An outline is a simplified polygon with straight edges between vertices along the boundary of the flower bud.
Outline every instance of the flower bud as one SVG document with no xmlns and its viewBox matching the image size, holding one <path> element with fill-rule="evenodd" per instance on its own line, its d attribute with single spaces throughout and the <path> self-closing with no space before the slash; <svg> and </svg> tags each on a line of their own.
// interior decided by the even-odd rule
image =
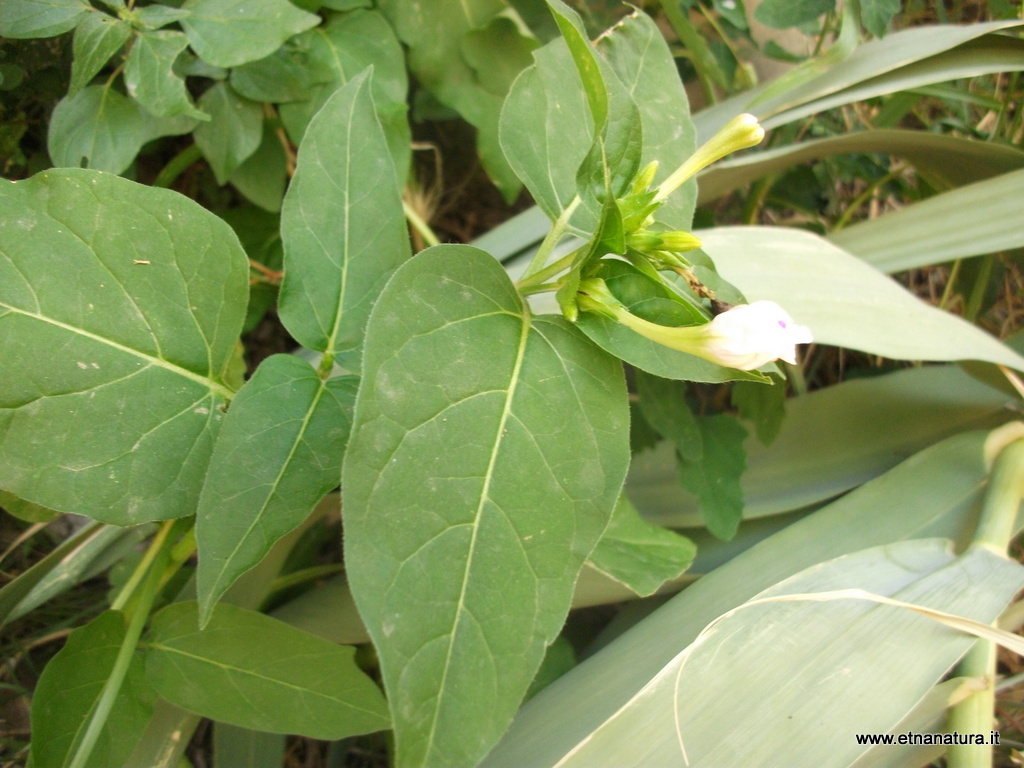
<svg viewBox="0 0 1024 768">
<path fill-rule="evenodd" d="M 749 114 L 741 114 L 734 118 L 698 150 L 659 186 L 654 200 L 661 202 L 690 178 L 704 168 L 729 154 L 758 144 L 764 138 L 764 131 L 754 116 Z"/>
</svg>

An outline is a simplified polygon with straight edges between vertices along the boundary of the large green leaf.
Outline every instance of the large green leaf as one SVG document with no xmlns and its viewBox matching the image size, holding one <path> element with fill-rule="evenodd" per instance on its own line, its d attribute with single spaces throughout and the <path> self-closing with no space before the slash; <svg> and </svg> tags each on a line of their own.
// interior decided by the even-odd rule
<svg viewBox="0 0 1024 768">
<path fill-rule="evenodd" d="M 399 184 L 383 132 L 374 111 L 369 72 L 357 76 L 331 96 L 310 125 L 300 150 L 297 169 L 285 199 L 282 212 L 282 236 L 285 248 L 285 277 L 281 288 L 280 317 L 293 336 L 306 347 L 334 356 L 338 363 L 352 371 L 359 371 L 362 341 L 371 306 L 393 270 L 410 256 L 410 247 L 401 205 Z"/>
<path fill-rule="evenodd" d="M 199 555 L 197 586 L 203 622 L 208 620 L 215 603 L 238 576 L 261 560 L 277 540 L 299 525 L 326 493 L 336 486 L 350 426 L 357 381 L 356 376 L 322 380 L 307 362 L 292 355 L 276 355 L 264 361 L 250 380 L 239 391 L 228 413 L 214 449 L 197 511 L 196 533 Z"/>
<path fill-rule="evenodd" d="M 379 688 L 356 666 L 353 647 L 340 646 L 291 627 L 269 616 L 232 605 L 219 604 L 205 630 L 199 630 L 197 603 L 174 603 L 154 616 L 146 643 L 146 678 L 162 697 L 182 708 L 222 722 L 254 730 L 296 734 L 331 740 L 388 728 L 387 709 Z"/>
<path fill-rule="evenodd" d="M 286 0 L 188 0 L 182 8 L 190 12 L 181 22 L 192 47 L 205 62 L 220 67 L 231 67 L 264 58 L 272 53 L 290 37 L 317 25 L 320 21 L 319 17 L 301 10 Z"/>
<path fill-rule="evenodd" d="M 798 601 L 760 604 L 746 603 L 722 617 L 653 677 L 642 693 L 601 724 L 559 762 L 559 766 L 595 766 L 755 765 L 769 756 L 773 764 L 791 766 L 849 765 L 869 748 L 853 738 L 859 733 L 885 733 L 891 730 L 970 647 L 974 638 L 903 608 L 849 598 L 827 602 Z M 945 539 L 910 540 L 863 551 L 814 566 L 761 592 L 754 600 L 800 594 L 859 589 L 988 623 L 994 620 L 1024 582 L 1024 567 L 979 546 L 956 558 Z"/>
<path fill-rule="evenodd" d="M 72 74 L 68 92 L 72 95 L 86 85 L 126 43 L 131 34 L 131 27 L 128 23 L 99 12 L 92 12 L 81 19 L 75 30 L 73 42 Z"/>
<path fill-rule="evenodd" d="M 313 82 L 310 99 L 280 105 L 280 115 L 293 141 L 300 145 L 309 122 L 336 90 L 372 65 L 374 71 L 370 91 L 396 167 L 396 174 L 403 185 L 408 173 L 411 156 L 411 135 L 406 115 L 407 109 L 408 83 L 402 48 L 391 27 L 379 12 L 359 10 L 352 13 L 332 15 L 325 24 L 297 38 L 297 42 L 306 46 L 304 70 Z"/>
<path fill-rule="evenodd" d="M 809 326 L 816 342 L 856 349 L 890 358 L 910 360 L 981 360 L 1024 370 L 1024 358 L 976 326 L 922 302 L 885 275 L 827 241 L 808 232 L 770 227 L 724 227 L 700 232 L 704 249 L 712 258 L 722 276 L 742 289 L 751 301 L 766 299 L 778 302 L 800 323 Z"/>
<path fill-rule="evenodd" d="M 210 120 L 200 125 L 194 132 L 196 144 L 210 164 L 219 184 L 225 184 L 242 163 L 256 152 L 261 142 L 263 134 L 263 113 L 260 105 L 239 96 L 227 82 L 218 82 L 205 92 L 197 105 L 210 116 Z"/>
<path fill-rule="evenodd" d="M 64 646 L 45 668 L 34 693 L 32 707 L 32 749 L 31 764 L 39 768 L 60 768 L 69 765 L 81 741 L 105 684 L 112 671 L 126 633 L 125 617 L 118 611 L 108 611 L 72 633 Z M 141 661 L 136 657 L 131 660 L 126 676 L 85 768 L 103 768 L 122 764 L 132 751 L 150 716 L 154 695 L 145 683 Z"/>
<path fill-rule="evenodd" d="M 116 174 L 122 173 L 132 163 L 142 146 L 149 138 L 144 113 L 136 103 L 117 92 L 108 84 L 88 86 L 62 99 L 54 109 L 48 131 L 47 145 L 50 155 L 56 166 L 74 168 L 87 167 Z"/>
<path fill-rule="evenodd" d="M 830 236 L 829 240 L 879 269 L 891 273 L 940 263 L 944 261 L 1024 247 L 1024 228 L 1020 227 L 1018 197 L 1024 179 L 1024 169 L 1015 171 L 953 190 L 876 219 L 857 224 Z"/>
<path fill-rule="evenodd" d="M 0 181 L 0 367 L 6 372 L 0 383 L 0 486 L 35 503 L 121 525 L 192 514 L 225 402 L 230 398 L 229 371 L 247 300 L 248 262 L 235 234 L 218 218 L 178 194 L 91 171 L 55 169 L 18 183 Z"/>
<path fill-rule="evenodd" d="M 83 0 L 5 0 L 0 6 L 0 36 L 11 38 L 33 38 L 52 37 L 73 29 L 82 17 L 90 10 L 90 6 Z"/>
<path fill-rule="evenodd" d="M 990 433 L 978 432 L 957 436 L 929 448 L 887 473 L 821 510 L 793 524 L 705 576 L 625 634 L 535 697 L 521 710 L 508 734 L 482 765 L 489 767 L 551 765 L 622 708 L 714 619 L 776 583 L 810 566 L 859 550 L 908 539 L 931 537 L 953 538 L 961 547 L 970 540 L 981 496 L 989 472 L 985 449 Z M 886 685 L 895 685 L 902 675 L 890 674 Z M 763 740 L 767 733 L 763 731 L 749 741 Z M 1024 516 L 1018 516 L 1017 531 L 1024 525 Z M 644 738 L 634 744 L 643 749 Z"/>
<path fill-rule="evenodd" d="M 210 119 L 206 114 L 196 109 L 192 103 L 183 79 L 174 72 L 173 65 L 178 56 L 188 45 L 187 37 L 179 31 L 146 31 L 136 36 L 125 65 L 125 82 L 129 93 L 152 114 L 163 117 L 172 117 L 179 114 L 185 114 L 200 119 Z"/>
<path fill-rule="evenodd" d="M 396 732 L 398 765 L 465 766 L 479 761 L 505 730 L 568 610 L 577 573 L 607 524 L 628 462 L 628 417 L 624 383 L 618 362 L 597 349 L 561 318 L 531 317 L 500 265 L 489 254 L 467 246 L 439 246 L 423 252 L 398 270 L 377 301 L 368 329 L 363 379 L 343 472 L 346 564 L 354 596 L 379 653 Z"/>
<path fill-rule="evenodd" d="M 787 412 L 777 439 L 768 448 L 752 436 L 745 443 L 749 468 L 742 478 L 745 518 L 762 517 L 821 503 L 891 469 L 894 465 L 931 444 L 960 431 L 996 426 L 1014 417 L 1012 398 L 976 381 L 954 366 L 909 369 L 871 378 L 852 380 L 787 401 Z M 674 448 L 668 443 L 634 457 L 627 485 L 631 499 L 648 518 L 668 527 L 693 527 L 702 525 L 696 499 L 678 484 Z"/>
</svg>

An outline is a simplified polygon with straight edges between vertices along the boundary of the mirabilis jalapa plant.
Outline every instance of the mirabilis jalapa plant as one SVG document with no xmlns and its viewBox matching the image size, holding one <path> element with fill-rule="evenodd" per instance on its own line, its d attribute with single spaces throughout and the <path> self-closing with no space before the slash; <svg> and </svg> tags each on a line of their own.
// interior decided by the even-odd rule
<svg viewBox="0 0 1024 768">
<path fill-rule="evenodd" d="M 516 284 L 492 254 L 471 246 L 439 245 L 411 257 L 388 116 L 373 89 L 378 67 L 348 73 L 306 128 L 280 217 L 286 269 L 277 312 L 296 340 L 322 358 L 318 368 L 291 354 L 267 358 L 243 384 L 236 351 L 248 293 L 248 264 L 237 238 L 222 220 L 173 192 L 80 168 L 50 170 L 23 182 L 0 184 L 0 407 L 0 488 L 25 501 L 94 518 L 83 540 L 117 527 L 162 521 L 147 552 L 103 615 L 75 631 L 44 672 L 33 701 L 34 765 L 152 765 L 176 750 L 200 716 L 254 731 L 333 739 L 392 728 L 398 766 L 467 766 L 479 763 L 505 733 L 563 624 L 584 564 L 629 585 L 621 556 L 649 572 L 649 551 L 673 549 L 672 570 L 635 594 L 649 594 L 686 568 L 694 555 L 691 543 L 666 531 L 672 545 L 630 539 L 642 521 L 621 493 L 631 459 L 629 397 L 622 361 L 636 369 L 638 390 L 685 382 L 769 381 L 762 370 L 776 359 L 791 361 L 811 333 L 770 300 L 749 302 L 720 276 L 690 230 L 695 172 L 763 137 L 755 119 L 741 115 L 696 152 L 685 99 L 670 52 L 653 22 L 638 11 L 592 45 L 575 13 L 557 0 L 549 1 L 562 37 L 541 48 L 513 85 L 501 117 L 501 149 L 552 223 L 551 232 Z M 302 527 L 321 514 L 319 502 L 340 484 L 343 501 L 345 587 L 358 608 L 356 642 L 373 641 L 386 697 L 356 663 L 353 650 L 258 612 Z M 224 21 L 211 0 L 163 13 L 161 24 L 189 18 L 214 27 Z M 82 3 L 60 2 L 47 9 L 98 28 L 106 23 Z M 535 313 L 525 299 L 554 292 L 561 315 Z M 195 577 L 183 590 L 175 574 L 199 551 Z M 178 32 L 157 32 L 151 39 L 166 47 L 183 44 Z M 360 9 L 331 19 L 370 21 L 376 12 Z M 44 4 L 20 0 L 8 6 L 29 16 Z M 702 423 L 724 433 L 729 419 L 715 415 Z M 555 255 L 566 234 L 577 237 L 566 256 Z M 675 388 L 661 402 L 686 410 Z M 659 181 L 656 161 L 678 169 Z"/>
<path fill-rule="evenodd" d="M 650 19 L 635 14 L 605 41 L 629 44 L 600 59 L 571 9 L 551 3 L 564 39 L 538 50 L 537 65 L 522 74 L 509 100 L 536 97 L 534 78 L 552 67 L 577 74 L 575 112 L 553 111 L 579 131 L 559 154 L 572 165 L 557 175 L 554 198 L 532 187 L 555 221 L 550 235 L 516 285 L 494 257 L 472 246 L 439 245 L 411 257 L 396 167 L 372 91 L 372 68 L 354 76 L 329 97 L 306 129 L 280 218 L 286 261 L 278 314 L 297 341 L 323 358 L 318 368 L 291 354 L 267 358 L 243 384 L 236 350 L 248 293 L 246 256 L 226 223 L 178 194 L 87 169 L 54 169 L 22 182 L 0 184 L 0 357 L 3 361 L 0 488 L 25 502 L 94 518 L 83 542 L 103 528 L 164 521 L 107 612 L 74 632 L 40 679 L 33 705 L 35 765 L 120 765 L 152 743 L 144 738 L 150 720 L 169 717 L 178 736 L 201 716 L 249 729 L 335 739 L 392 727 L 399 765 L 460 766 L 478 763 L 506 730 L 567 614 L 579 572 L 614 526 L 643 524 L 620 495 L 630 461 L 628 397 L 622 359 L 665 379 L 768 381 L 757 369 L 778 358 L 790 360 L 811 335 L 771 302 L 746 303 L 697 253 L 685 206 L 664 218 L 673 196 L 703 166 L 761 140 L 764 131 L 748 115 L 736 119 L 696 153 L 679 141 L 665 157 L 679 168 L 655 186 L 658 164 L 644 164 L 645 118 L 610 66 L 660 78 L 682 93 L 668 50 Z M 351 651 L 256 612 L 272 584 L 274 557 L 339 480 L 342 488 L 346 579 L 378 656 L 387 700 L 356 664 Z M 503 121 L 503 149 L 530 187 L 536 144 L 522 138 L 514 103 Z M 524 297 L 554 291 L 563 316 L 533 314 Z M 690 542 L 663 531 L 673 542 L 672 578 L 693 559 Z M 174 577 L 198 551 L 194 583 L 178 592 Z M 571 253 L 546 263 L 566 233 L 583 240 Z M 63 350 L 52 358 L 22 354 L 32 344 Z"/>
</svg>

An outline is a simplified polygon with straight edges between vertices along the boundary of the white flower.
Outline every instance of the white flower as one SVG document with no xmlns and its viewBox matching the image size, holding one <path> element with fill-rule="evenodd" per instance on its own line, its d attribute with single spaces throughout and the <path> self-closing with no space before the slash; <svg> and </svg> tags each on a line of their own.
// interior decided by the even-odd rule
<svg viewBox="0 0 1024 768">
<path fill-rule="evenodd" d="M 796 364 L 796 345 L 813 342 L 813 338 L 809 328 L 795 323 L 785 310 L 772 301 L 758 301 L 748 305 L 739 305 L 717 316 L 707 325 L 697 327 L 704 331 L 703 350 L 695 354 L 722 365 L 743 370 L 753 370 L 779 358 L 791 364 Z"/>
</svg>

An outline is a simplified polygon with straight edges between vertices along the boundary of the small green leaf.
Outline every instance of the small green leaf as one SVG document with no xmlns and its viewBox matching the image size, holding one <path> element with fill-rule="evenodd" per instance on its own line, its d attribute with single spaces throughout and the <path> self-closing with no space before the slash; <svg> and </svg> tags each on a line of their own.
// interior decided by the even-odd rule
<svg viewBox="0 0 1024 768">
<path fill-rule="evenodd" d="M 313 69 L 306 60 L 307 54 L 288 45 L 284 45 L 270 56 L 232 68 L 230 76 L 230 82 L 235 91 L 246 98 L 256 102 L 285 103 L 295 101 L 305 101 L 311 97 L 310 89 L 315 75 Z"/>
<path fill-rule="evenodd" d="M 835 9 L 835 0 L 765 0 L 754 9 L 754 18 L 764 24 L 773 28 L 782 29 L 798 26 L 802 24 L 814 22 L 822 15 Z"/>
<path fill-rule="evenodd" d="M 52 37 L 73 29 L 90 9 L 90 5 L 82 0 L 4 0 L 0 5 L 0 36 L 15 39 Z"/>
<path fill-rule="evenodd" d="M 686 400 L 687 385 L 683 382 L 666 379 L 638 371 L 636 375 L 637 393 L 640 399 L 640 407 L 646 421 L 664 437 L 674 442 L 681 455 L 689 460 L 700 461 L 703 453 L 703 440 L 696 420 Z"/>
<path fill-rule="evenodd" d="M 287 193 L 282 210 L 282 236 L 285 247 L 285 277 L 281 288 L 280 317 L 292 335 L 304 346 L 334 356 L 339 364 L 351 371 L 359 371 L 363 338 L 371 306 L 393 270 L 412 255 L 401 205 L 399 184 L 371 96 L 370 73 L 365 71 L 333 94 L 311 123 L 299 152 L 297 169 Z"/>
<path fill-rule="evenodd" d="M 287 181 L 287 158 L 277 132 L 269 122 L 264 122 L 262 140 L 257 150 L 234 171 L 229 180 L 242 194 L 257 206 L 271 212 L 280 211 Z"/>
<path fill-rule="evenodd" d="M 178 56 L 189 44 L 184 34 L 173 31 L 146 31 L 136 36 L 126 63 L 124 75 L 128 93 L 154 115 L 162 117 L 172 117 L 179 114 L 184 114 L 203 120 L 209 119 L 208 115 L 196 109 L 192 103 L 183 79 L 174 72 L 173 65 Z"/>
<path fill-rule="evenodd" d="M 879 38 L 884 37 L 892 20 L 901 9 L 900 0 L 861 0 L 860 5 L 861 24 L 873 35 Z"/>
<path fill-rule="evenodd" d="M 332 15 L 326 24 L 297 38 L 296 47 L 307 46 L 305 70 L 309 79 L 319 85 L 311 86 L 312 96 L 309 100 L 282 104 L 278 112 L 293 142 L 300 145 L 309 122 L 337 89 L 372 65 L 374 73 L 371 85 L 373 100 L 395 164 L 397 176 L 403 184 L 407 177 L 411 159 L 411 134 L 406 116 L 407 108 L 408 82 L 403 51 L 393 29 L 378 11 L 357 11 L 352 13 Z"/>
<path fill-rule="evenodd" d="M 341 646 L 289 626 L 266 615 L 227 604 L 218 605 L 205 630 L 199 630 L 197 603 L 187 602 L 172 604 L 154 616 L 146 644 L 146 677 L 162 697 L 184 709 L 215 720 L 255 730 L 333 740 L 388 728 L 387 708 L 380 690 L 355 664 L 353 647 Z"/>
<path fill-rule="evenodd" d="M 199 556 L 197 588 L 203 622 L 207 621 L 215 603 L 240 575 L 259 563 L 276 541 L 301 524 L 324 495 L 337 486 L 358 380 L 349 376 L 322 381 L 308 363 L 293 355 L 276 355 L 265 360 L 234 399 L 216 443 L 197 509 L 196 534 Z"/>
<path fill-rule="evenodd" d="M 181 23 L 192 47 L 200 57 L 211 64 L 221 67 L 233 67 L 263 58 L 273 53 L 290 37 L 313 27 L 320 23 L 320 17 L 301 10 L 286 0 L 187 0 L 182 9 L 190 13 Z"/>
<path fill-rule="evenodd" d="M 398 269 L 378 299 L 367 332 L 363 380 L 357 400 L 355 425 L 343 467 L 345 558 L 353 594 L 378 651 L 395 727 L 398 765 L 461 766 L 476 764 L 506 729 L 568 610 L 579 569 L 603 532 L 617 497 L 629 457 L 626 394 L 620 363 L 598 350 L 561 317 L 531 317 L 500 264 L 488 254 L 472 247 L 439 245 L 421 253 Z"/>
<path fill-rule="evenodd" d="M 0 490 L 0 506 L 4 511 L 21 520 L 34 523 L 39 522 L 48 522 L 59 516 L 58 512 L 39 505 L 27 502 L 4 490 Z"/>
<path fill-rule="evenodd" d="M 113 668 L 126 633 L 124 617 L 119 611 L 106 611 L 89 623 L 71 633 L 64 646 L 45 668 L 38 682 L 32 701 L 32 745 L 31 764 L 39 768 L 59 768 L 70 764 L 93 713 L 98 699 Z M 131 660 L 126 676 L 85 768 L 103 768 L 124 764 L 149 721 L 155 696 L 145 682 L 141 660 L 136 656 Z"/>
<path fill-rule="evenodd" d="M 86 170 L 51 170 L 21 182 L 0 182 L 0 367 L 8 373 L 0 379 L 0 486 L 23 498 L 60 511 L 72 511 L 120 525 L 192 514 L 224 405 L 232 391 L 224 384 L 246 311 L 248 263 L 233 231 L 215 216 L 177 193 Z"/>
<path fill-rule="evenodd" d="M 576 12 L 560 0 L 547 0 L 563 38 L 567 45 L 586 95 L 592 121 L 598 133 L 602 132 L 609 114 L 608 92 L 595 53 L 579 16 Z"/>
<path fill-rule="evenodd" d="M 691 540 L 675 532 L 652 524 L 643 519 L 625 496 L 621 496 L 609 525 L 588 560 L 590 566 L 625 585 L 639 596 L 646 597 L 657 591 L 666 581 L 677 578 L 691 565 L 696 553 L 696 547 Z"/>
<path fill-rule="evenodd" d="M 87 167 L 115 174 L 123 173 L 132 163 L 147 138 L 145 115 L 137 104 L 114 90 L 109 84 L 89 86 L 58 102 L 51 118 L 47 140 L 50 155 L 56 166 L 74 168 Z"/>
<path fill-rule="evenodd" d="M 750 382 L 736 382 L 731 389 L 731 403 L 739 409 L 741 418 L 753 422 L 758 439 L 765 446 L 771 445 L 781 429 L 785 418 L 786 387 L 784 382 L 774 381 L 772 386 Z"/>
<path fill-rule="evenodd" d="M 484 88 L 497 96 L 504 97 L 517 76 L 532 63 L 531 52 L 540 45 L 534 38 L 523 35 L 514 20 L 503 15 L 493 18 L 485 27 L 469 30 L 462 36 L 461 51 L 464 59 L 473 70 Z"/>
<path fill-rule="evenodd" d="M 529 190 L 540 208 L 553 220 L 557 219 L 576 196 L 576 174 L 593 141 L 594 131 L 589 115 L 585 94 L 565 41 L 559 38 L 534 52 L 535 64 L 523 72 L 514 83 L 505 101 L 500 120 L 500 142 L 510 165 Z M 594 211 L 579 209 L 573 220 L 579 231 L 591 231 L 597 223 Z"/>
<path fill-rule="evenodd" d="M 131 26 L 120 20 L 99 12 L 92 12 L 81 19 L 74 31 L 72 72 L 68 95 L 73 95 L 88 84 L 92 79 L 123 46 L 131 35 Z"/>
<path fill-rule="evenodd" d="M 679 478 L 682 485 L 697 496 L 703 520 L 712 534 L 723 540 L 731 539 L 735 534 L 743 513 L 743 494 L 740 482 L 741 477 L 746 468 L 746 454 L 743 443 L 748 433 L 735 417 L 725 414 L 696 418 L 702 438 L 703 448 L 700 458 L 695 460 L 681 458 L 679 465 Z"/>
<path fill-rule="evenodd" d="M 225 184 L 238 167 L 258 149 L 263 135 L 263 113 L 259 105 L 241 97 L 225 82 L 218 82 L 203 94 L 198 103 L 199 108 L 210 115 L 210 121 L 197 127 L 194 132 L 195 140 L 212 168 L 219 184 Z"/>
<path fill-rule="evenodd" d="M 190 16 L 190 11 L 157 4 L 134 9 L 132 16 L 144 29 L 158 29 L 171 23 L 180 21 Z"/>
</svg>

